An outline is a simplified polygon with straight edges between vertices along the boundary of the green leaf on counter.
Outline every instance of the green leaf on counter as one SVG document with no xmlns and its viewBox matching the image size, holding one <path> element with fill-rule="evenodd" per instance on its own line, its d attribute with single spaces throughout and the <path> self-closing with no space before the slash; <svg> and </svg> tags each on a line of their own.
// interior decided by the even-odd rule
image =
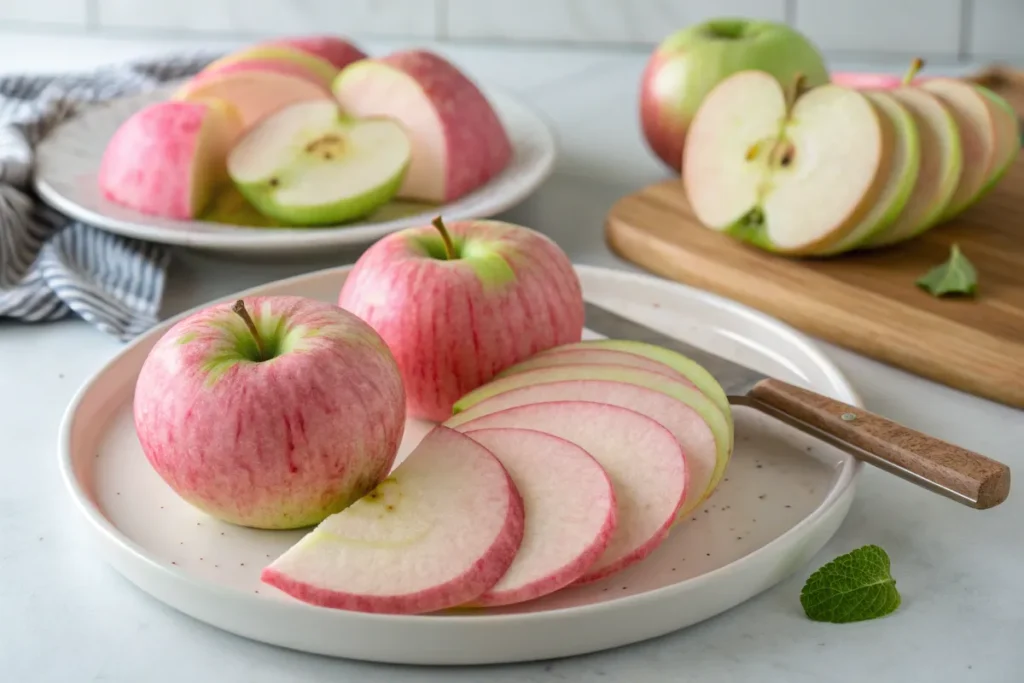
<svg viewBox="0 0 1024 683">
<path fill-rule="evenodd" d="M 811 620 L 834 623 L 846 623 L 878 618 L 894 612 L 900 606 L 901 598 L 890 572 L 890 560 L 885 551 L 876 545 L 867 545 L 836 558 L 816 571 L 807 580 L 799 598 L 806 614 Z"/>
<path fill-rule="evenodd" d="M 934 296 L 939 297 L 950 295 L 965 295 L 972 296 L 976 293 L 977 283 L 977 274 L 975 268 L 962 252 L 957 244 L 953 244 L 949 258 L 946 262 L 932 269 L 917 280 L 916 284 Z"/>
</svg>

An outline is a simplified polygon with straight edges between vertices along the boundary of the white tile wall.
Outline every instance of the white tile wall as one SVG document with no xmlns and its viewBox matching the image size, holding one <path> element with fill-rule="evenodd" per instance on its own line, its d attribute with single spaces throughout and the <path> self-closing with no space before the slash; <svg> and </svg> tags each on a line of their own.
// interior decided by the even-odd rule
<svg viewBox="0 0 1024 683">
<path fill-rule="evenodd" d="M 593 43 L 658 43 L 676 28 L 717 16 L 745 16 L 785 21 L 786 0 L 719 0 L 706 2 L 690 0 L 621 0 L 616 2 L 587 0 L 517 0 L 513 2 L 493 2 L 486 0 L 447 0 L 447 33 L 450 38 L 466 39 L 532 40 Z"/>
<path fill-rule="evenodd" d="M 971 7 L 972 11 L 967 20 L 967 48 L 970 53 L 997 58 L 1024 58 L 1024 0 L 974 0 Z"/>
<path fill-rule="evenodd" d="M 960 48 L 961 0 L 805 0 L 798 3 L 795 10 L 795 26 L 809 36 L 823 51 L 839 51 L 863 54 L 877 51 L 914 56 L 957 56 Z"/>
<path fill-rule="evenodd" d="M 88 19 L 88 0 L 0 0 L 0 22 L 35 23 L 43 25 L 53 25 L 86 27 Z"/>
<path fill-rule="evenodd" d="M 226 34 L 249 34 L 328 33 L 357 35 L 431 37 L 437 33 L 437 11 L 434 2 L 421 0 L 98 0 L 98 26 L 122 29 L 157 29 L 167 31 L 189 31 Z"/>
<path fill-rule="evenodd" d="M 645 46 L 655 44 L 677 28 L 715 16 L 744 16 L 791 22 L 827 54 L 865 60 L 891 60 L 895 56 L 969 60 L 976 56 L 1024 61 L 1024 0 L 0 0 L 0 31 L 55 28 L 114 33 L 120 36 L 230 37 L 328 32 L 370 38 L 384 37 L 483 42 L 571 43 Z"/>
</svg>

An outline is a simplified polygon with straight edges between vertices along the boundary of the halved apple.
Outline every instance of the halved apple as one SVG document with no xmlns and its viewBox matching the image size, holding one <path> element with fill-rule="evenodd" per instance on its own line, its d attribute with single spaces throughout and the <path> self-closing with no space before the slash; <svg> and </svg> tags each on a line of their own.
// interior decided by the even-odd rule
<svg viewBox="0 0 1024 683">
<path fill-rule="evenodd" d="M 724 80 L 708 94 L 692 121 L 683 160 L 683 185 L 694 213 L 703 225 L 774 252 L 795 255 L 819 254 L 842 241 L 861 224 L 880 197 L 888 179 L 894 142 L 873 102 L 857 90 L 826 84 L 787 96 L 781 84 L 769 73 L 743 70 Z"/>
<path fill-rule="evenodd" d="M 228 157 L 228 172 L 241 193 L 262 213 L 285 223 L 296 225 L 319 225 L 340 223 L 365 216 L 393 197 L 401 184 L 411 157 L 411 144 L 400 124 L 384 118 L 352 119 L 343 114 L 333 101 L 314 101 L 292 105 L 270 116 L 240 139 Z"/>
<path fill-rule="evenodd" d="M 990 178 L 994 177 L 998 166 L 997 153 L 997 130 L 1000 126 L 998 106 L 972 84 L 951 78 L 934 78 L 918 86 L 939 98 L 948 108 L 957 124 L 961 139 L 963 158 L 963 167 L 957 188 L 943 214 L 941 220 L 947 220 L 960 213 L 978 200 Z"/>
<path fill-rule="evenodd" d="M 947 107 L 934 95 L 918 87 L 904 86 L 887 92 L 905 107 L 914 119 L 920 139 L 920 168 L 917 181 L 903 211 L 895 221 L 859 246 L 863 248 L 881 247 L 901 242 L 921 234 L 939 222 L 958 185 L 963 166 L 963 160 L 959 130 L 955 120 Z"/>
<path fill-rule="evenodd" d="M 826 255 L 839 254 L 854 248 L 890 226 L 898 219 L 915 187 L 919 172 L 921 155 L 919 132 L 910 113 L 900 102 L 884 91 L 864 91 L 865 96 L 881 111 L 883 125 L 894 139 L 893 151 L 884 188 L 874 204 L 856 228 L 832 247 L 822 250 L 819 254 Z"/>
</svg>

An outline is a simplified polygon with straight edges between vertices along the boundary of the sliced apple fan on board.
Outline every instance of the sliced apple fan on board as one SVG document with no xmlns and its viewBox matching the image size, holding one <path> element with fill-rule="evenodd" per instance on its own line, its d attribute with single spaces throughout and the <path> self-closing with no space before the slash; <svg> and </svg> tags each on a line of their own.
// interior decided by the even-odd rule
<svg viewBox="0 0 1024 683">
<path fill-rule="evenodd" d="M 553 346 L 510 368 L 456 402 L 450 418 L 433 429 L 381 485 L 348 508 L 329 517 L 263 570 L 263 580 L 297 599 L 318 605 L 360 611 L 414 614 L 454 608 L 482 608 L 534 600 L 570 586 L 601 580 L 637 563 L 657 549 L 694 507 L 711 495 L 721 480 L 733 448 L 732 416 L 724 392 L 707 371 L 689 359 L 663 348 L 636 342 L 601 339 Z"/>
<path fill-rule="evenodd" d="M 373 59 L 348 40 L 332 36 L 304 36 L 250 45 L 214 61 L 172 93 L 170 100 L 155 103 L 135 113 L 119 127 L 105 150 L 99 181 L 102 194 L 110 201 L 150 215 L 179 220 L 203 219 L 259 227 L 336 225 L 371 217 L 396 201 L 417 202 L 420 210 L 458 199 L 488 183 L 512 161 L 512 144 L 503 124 L 475 83 L 442 57 L 424 50 L 404 50 Z"/>
<path fill-rule="evenodd" d="M 799 76 L 786 85 L 764 71 L 741 71 L 721 81 L 702 102 L 688 130 L 682 172 L 685 193 L 697 219 L 707 227 L 771 252 L 792 256 L 829 256 L 901 243 L 959 215 L 989 192 L 1012 165 L 1020 150 L 1015 113 L 1000 96 L 981 86 L 950 78 L 914 79 L 922 63 L 917 59 L 902 82 L 862 87 L 834 82 L 806 89 Z"/>
</svg>

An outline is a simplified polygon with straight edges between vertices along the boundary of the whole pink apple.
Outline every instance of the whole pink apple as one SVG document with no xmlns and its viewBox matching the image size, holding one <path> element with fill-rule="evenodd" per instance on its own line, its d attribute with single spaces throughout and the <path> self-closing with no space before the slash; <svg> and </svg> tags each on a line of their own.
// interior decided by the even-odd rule
<svg viewBox="0 0 1024 683">
<path fill-rule="evenodd" d="M 679 174 L 682 164 L 682 152 L 689 123 L 706 94 L 723 79 L 736 72 L 750 69 L 766 71 L 788 86 L 798 74 L 803 76 L 806 88 L 826 83 L 830 80 L 823 58 L 817 49 L 804 35 L 785 24 L 747 19 L 717 18 L 675 31 L 661 42 L 650 56 L 642 76 L 639 107 L 642 130 L 648 146 L 669 167 Z"/>
<path fill-rule="evenodd" d="M 360 257 L 340 290 L 339 305 L 366 320 L 385 340 L 396 358 L 405 386 L 410 416 L 439 421 L 450 417 L 455 400 L 494 377 L 500 371 L 543 350 L 581 339 L 584 311 L 580 281 L 568 257 L 551 239 L 526 227 L 494 220 L 458 221 L 446 227 L 439 217 L 433 224 L 393 233 L 377 242 Z"/>
<path fill-rule="evenodd" d="M 219 519 L 244 526 L 279 529 L 312 526 L 366 494 L 386 478 L 394 462 L 405 428 L 405 394 L 395 360 L 381 337 L 359 318 L 333 305 L 300 297 L 254 297 L 206 308 L 174 324 L 150 351 L 137 380 L 134 401 L 135 426 L 145 455 L 160 476 L 187 502 Z"/>
</svg>

